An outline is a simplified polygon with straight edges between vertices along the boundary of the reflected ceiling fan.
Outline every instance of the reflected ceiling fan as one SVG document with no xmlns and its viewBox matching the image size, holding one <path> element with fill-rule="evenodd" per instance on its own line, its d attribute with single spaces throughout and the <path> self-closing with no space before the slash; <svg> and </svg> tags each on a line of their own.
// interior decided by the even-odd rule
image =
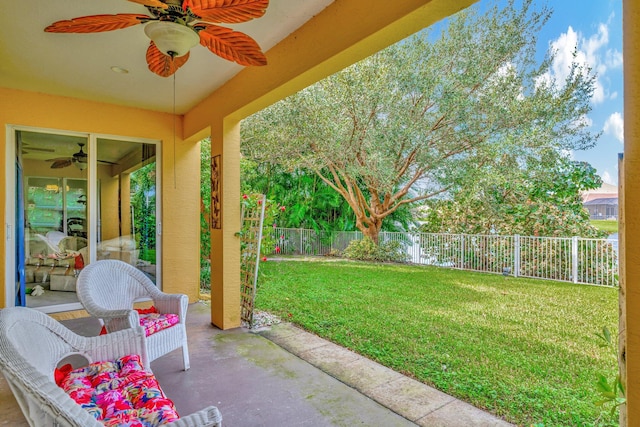
<svg viewBox="0 0 640 427">
<path fill-rule="evenodd" d="M 45 160 L 48 161 L 52 161 L 51 168 L 55 169 L 64 168 L 72 165 L 73 163 L 78 169 L 82 170 L 86 169 L 87 165 L 88 155 L 83 151 L 84 143 L 78 143 L 80 148 L 79 152 L 75 153 L 69 157 L 62 157 Z M 102 160 L 98 160 L 99 163 L 105 164 L 116 165 L 117 163 Z"/>
<path fill-rule="evenodd" d="M 144 31 L 151 40 L 145 56 L 150 70 L 160 76 L 167 77 L 175 73 L 189 59 L 189 50 L 199 43 L 218 56 L 245 66 L 254 65 L 266 65 L 267 60 L 256 41 L 244 33 L 213 24 L 218 23 L 237 24 L 263 16 L 268 6 L 269 0 L 128 0 L 146 7 L 151 15 L 135 14 L 93 15 L 58 21 L 45 28 L 45 32 L 62 33 L 91 33 L 117 30 L 144 23 Z"/>
</svg>

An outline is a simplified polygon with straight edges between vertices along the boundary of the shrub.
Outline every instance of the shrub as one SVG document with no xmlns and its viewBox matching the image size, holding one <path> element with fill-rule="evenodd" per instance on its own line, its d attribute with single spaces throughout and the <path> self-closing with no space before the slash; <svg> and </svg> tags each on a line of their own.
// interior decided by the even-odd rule
<svg viewBox="0 0 640 427">
<path fill-rule="evenodd" d="M 351 259 L 373 261 L 377 260 L 379 250 L 376 244 L 368 237 L 365 237 L 361 240 L 355 240 L 351 241 L 347 247 L 343 252 L 343 254 L 346 258 Z"/>
<path fill-rule="evenodd" d="M 405 246 L 399 241 L 389 241 L 382 243 L 379 247 L 381 253 L 383 257 L 382 261 L 403 262 L 407 262 L 408 256 Z"/>
<path fill-rule="evenodd" d="M 344 250 L 343 254 L 346 258 L 367 261 L 381 261 L 406 262 L 407 258 L 407 255 L 402 244 L 397 241 L 390 241 L 377 245 L 368 237 L 365 237 L 361 240 L 355 240 L 349 243 L 348 247 Z"/>
<path fill-rule="evenodd" d="M 332 248 L 328 253 L 324 254 L 325 256 L 330 257 L 339 257 L 342 255 L 341 251 L 335 248 Z"/>
</svg>

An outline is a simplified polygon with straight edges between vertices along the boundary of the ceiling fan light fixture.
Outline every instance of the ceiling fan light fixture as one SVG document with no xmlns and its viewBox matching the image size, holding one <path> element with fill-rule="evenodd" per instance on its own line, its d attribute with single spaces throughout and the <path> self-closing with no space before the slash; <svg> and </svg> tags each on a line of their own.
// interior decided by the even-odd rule
<svg viewBox="0 0 640 427">
<path fill-rule="evenodd" d="M 154 43 L 159 50 L 166 55 L 173 57 L 181 57 L 187 53 L 195 46 L 199 43 L 200 39 L 199 35 L 192 29 L 188 26 L 168 21 L 153 21 L 146 24 L 144 28 L 145 33 Z"/>
<path fill-rule="evenodd" d="M 76 166 L 75 167 L 82 171 L 86 169 L 87 167 L 87 162 L 85 161 L 76 161 L 72 163 Z"/>
<path fill-rule="evenodd" d="M 88 164 L 87 161 L 88 155 L 83 151 L 84 143 L 78 143 L 79 147 L 80 145 L 80 151 L 72 155 L 72 162 L 75 166 L 77 168 L 82 171 L 86 169 Z"/>
</svg>

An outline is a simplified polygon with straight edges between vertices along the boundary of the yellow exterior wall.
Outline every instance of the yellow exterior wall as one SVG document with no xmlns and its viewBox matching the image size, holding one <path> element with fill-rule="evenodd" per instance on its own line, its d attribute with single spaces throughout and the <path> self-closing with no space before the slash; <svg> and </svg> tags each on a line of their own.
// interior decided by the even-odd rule
<svg viewBox="0 0 640 427">
<path fill-rule="evenodd" d="M 130 182 L 130 173 L 124 173 L 119 175 L 120 213 L 121 216 L 120 221 L 120 235 L 131 235 L 132 226 L 131 217 L 131 201 L 129 196 L 131 191 Z"/>
<path fill-rule="evenodd" d="M 114 177 L 105 174 L 104 176 L 100 177 L 100 182 L 101 186 L 100 190 L 101 202 L 100 200 L 101 236 L 101 240 L 107 240 L 115 238 L 119 236 L 119 225 L 118 210 L 113 207 L 118 207 L 118 201 L 119 181 L 118 176 Z"/>
<path fill-rule="evenodd" d="M 199 156 L 196 142 L 183 142 L 181 137 L 182 121 L 180 116 L 174 121 L 178 136 L 174 135 L 174 122 L 172 114 L 162 113 L 31 92 L 0 88 L 0 122 L 4 125 L 14 125 L 150 139 L 162 141 L 163 154 L 160 169 L 163 182 L 162 203 L 163 235 L 159 237 L 162 243 L 163 289 L 168 292 L 181 292 L 187 294 L 192 302 L 198 298 L 199 290 Z M 0 165 L 4 171 L 6 163 L 7 129 L 1 134 Z M 5 280 L 0 282 L 0 308 L 5 306 Z M 0 185 L 0 196 L 2 201 L 6 200 L 7 185 Z M 6 228 L 1 226 L 0 238 L 6 242 Z M 0 273 L 3 280 L 6 274 L 4 263 L 0 263 Z M 0 256 L 6 260 L 4 243 L 0 248 Z M 0 212 L 3 224 L 7 221 L 5 209 Z M 1 176 L 6 176 L 6 170 Z"/>
<path fill-rule="evenodd" d="M 177 160 L 174 165 L 174 144 L 170 139 L 163 148 L 163 172 L 162 176 L 163 200 L 162 248 L 163 270 L 163 291 L 171 293 L 186 293 L 192 302 L 199 298 L 200 247 L 200 156 L 199 145 L 196 140 L 185 143 L 178 139 L 175 145 L 175 156 Z M 177 173 L 172 173 L 174 166 Z"/>
<path fill-rule="evenodd" d="M 623 4 L 623 44 L 624 66 L 624 114 L 625 118 L 623 171 L 624 177 L 620 207 L 623 219 L 620 224 L 621 246 L 621 278 L 624 288 L 623 300 L 626 306 L 624 313 L 625 317 L 621 323 L 626 325 L 626 330 L 620 332 L 626 339 L 626 383 L 627 387 L 626 426 L 640 426 L 640 125 L 638 125 L 637 113 L 640 109 L 640 28 L 640 3 L 636 0 L 625 0 Z"/>
</svg>

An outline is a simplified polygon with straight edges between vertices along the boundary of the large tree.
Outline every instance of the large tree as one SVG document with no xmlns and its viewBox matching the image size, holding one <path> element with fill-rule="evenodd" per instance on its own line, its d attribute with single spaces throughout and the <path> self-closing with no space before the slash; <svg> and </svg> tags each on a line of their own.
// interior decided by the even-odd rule
<svg viewBox="0 0 640 427">
<path fill-rule="evenodd" d="M 281 205 L 286 206 L 286 210 L 278 215 L 278 227 L 309 228 L 316 230 L 333 231 L 351 231 L 355 229 L 355 216 L 344 198 L 330 187 L 313 172 L 300 168 L 293 171 L 284 170 L 281 166 L 268 163 L 259 163 L 244 157 L 241 161 L 241 188 L 243 193 L 261 193 Z M 383 225 L 383 231 L 405 231 L 414 225 L 412 212 L 406 206 L 395 211 Z M 244 144 L 240 147 L 244 152 Z"/>
<path fill-rule="evenodd" d="M 517 7 L 512 0 L 506 8 L 492 7 L 482 15 L 477 8 L 470 8 L 451 18 L 437 38 L 428 31 L 421 32 L 333 75 L 245 120 L 242 127 L 243 143 L 250 158 L 275 163 L 292 170 L 302 167 L 312 171 L 345 199 L 355 214 L 357 228 L 376 242 L 384 219 L 401 207 L 462 187 L 468 180 L 477 180 L 488 172 L 486 167 L 506 155 L 518 162 L 552 156 L 568 149 L 583 149 L 593 145 L 597 136 L 589 132 L 585 116 L 589 111 L 595 79 L 590 70 L 573 65 L 565 81 L 555 82 L 548 71 L 552 52 L 540 64 L 535 61 L 536 35 L 551 14 L 549 9 L 536 10 L 530 0 Z"/>
</svg>

